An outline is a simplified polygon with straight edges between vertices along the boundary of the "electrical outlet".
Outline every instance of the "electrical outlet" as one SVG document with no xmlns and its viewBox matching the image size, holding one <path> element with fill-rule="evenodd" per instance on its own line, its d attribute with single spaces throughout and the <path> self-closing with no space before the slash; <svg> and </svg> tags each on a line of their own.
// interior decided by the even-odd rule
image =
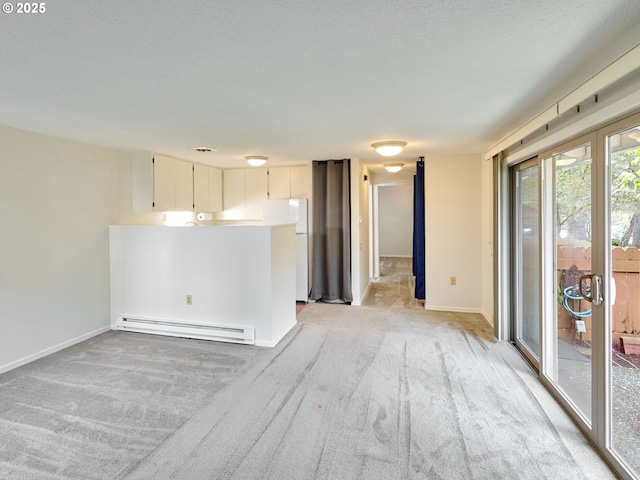
<svg viewBox="0 0 640 480">
<path fill-rule="evenodd" d="M 456 286 L 454 285 L 456 285 L 456 281 L 457 281 L 456 277 L 450 277 L 450 285 Z"/>
<path fill-rule="evenodd" d="M 192 305 L 192 295 L 186 295 L 186 304 L 188 305 Z"/>
</svg>

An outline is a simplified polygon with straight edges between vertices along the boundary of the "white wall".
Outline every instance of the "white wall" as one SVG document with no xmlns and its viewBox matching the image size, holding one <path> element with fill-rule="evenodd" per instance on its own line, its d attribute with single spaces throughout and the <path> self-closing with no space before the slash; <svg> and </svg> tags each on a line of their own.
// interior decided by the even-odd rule
<svg viewBox="0 0 640 480">
<path fill-rule="evenodd" d="M 426 269 L 425 273 L 426 289 L 425 309 L 477 312 L 481 312 L 483 307 L 482 244 L 481 169 L 481 157 L 478 153 L 469 155 L 429 156 L 425 157 Z M 450 285 L 450 277 L 456 277 L 456 286 Z"/>
<path fill-rule="evenodd" d="M 379 185 L 378 191 L 379 249 L 379 256 L 411 257 L 413 248 L 413 184 L 400 184 L 396 185 Z"/>
<path fill-rule="evenodd" d="M 0 283 L 0 372 L 13 368 L 45 354 L 109 328 L 109 269 L 108 224 L 132 218 L 122 213 L 128 209 L 127 200 L 121 196 L 121 183 L 127 181 L 130 157 L 125 153 L 7 127 L 0 126 L 0 217 L 4 223 L 0 255 L 1 272 Z"/>
<path fill-rule="evenodd" d="M 351 207 L 352 283 L 353 305 L 360 306 L 369 284 L 370 273 L 369 268 L 369 180 L 364 181 L 364 176 L 369 174 L 366 165 L 358 159 L 352 158 L 350 162 L 351 186 Z"/>
</svg>

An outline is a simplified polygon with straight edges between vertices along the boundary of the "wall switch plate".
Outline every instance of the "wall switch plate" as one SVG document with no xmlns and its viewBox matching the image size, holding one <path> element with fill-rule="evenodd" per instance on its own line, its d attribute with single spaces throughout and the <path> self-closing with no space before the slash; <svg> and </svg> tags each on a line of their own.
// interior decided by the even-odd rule
<svg viewBox="0 0 640 480">
<path fill-rule="evenodd" d="M 456 277 L 450 277 L 450 285 L 454 285 L 455 286 L 457 281 Z"/>
<path fill-rule="evenodd" d="M 186 304 L 188 305 L 192 305 L 192 295 L 186 295 Z"/>
</svg>

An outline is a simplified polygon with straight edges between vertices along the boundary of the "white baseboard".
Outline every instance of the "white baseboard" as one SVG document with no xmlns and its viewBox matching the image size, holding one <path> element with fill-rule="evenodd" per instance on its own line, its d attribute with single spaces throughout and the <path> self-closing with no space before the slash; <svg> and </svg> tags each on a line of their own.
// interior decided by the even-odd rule
<svg viewBox="0 0 640 480">
<path fill-rule="evenodd" d="M 111 326 L 107 325 L 91 332 L 61 343 L 52 347 L 46 349 L 5 365 L 0 366 L 0 374 L 4 373 L 37 360 L 84 341 L 111 330 Z"/>
<path fill-rule="evenodd" d="M 255 346 L 264 347 L 268 347 L 272 348 L 276 346 L 297 324 L 297 320 L 294 320 L 281 334 L 272 341 L 258 340 L 257 338 L 255 341 Z"/>
<path fill-rule="evenodd" d="M 491 327 L 494 327 L 493 319 L 491 315 L 483 309 L 480 312 L 484 318 L 488 323 Z"/>
<path fill-rule="evenodd" d="M 436 311 L 452 312 L 461 313 L 473 313 L 480 314 L 484 316 L 482 309 L 478 308 L 461 307 L 441 306 L 437 306 L 429 305 L 425 304 L 425 310 Z"/>
<path fill-rule="evenodd" d="M 366 297 L 366 296 L 371 285 L 371 282 L 369 281 L 360 299 L 356 299 L 354 298 L 351 303 L 352 306 L 362 306 L 362 303 Z"/>
</svg>

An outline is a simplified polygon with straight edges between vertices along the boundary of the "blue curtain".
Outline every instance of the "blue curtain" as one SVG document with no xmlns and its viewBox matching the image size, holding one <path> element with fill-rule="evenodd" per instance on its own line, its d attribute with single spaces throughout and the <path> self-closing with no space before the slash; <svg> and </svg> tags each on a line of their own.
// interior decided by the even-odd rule
<svg viewBox="0 0 640 480">
<path fill-rule="evenodd" d="M 416 174 L 414 178 L 413 232 L 413 274 L 416 278 L 415 285 L 415 298 L 425 300 L 425 202 L 424 191 L 424 157 L 420 157 L 420 159 L 416 164 Z"/>
</svg>

